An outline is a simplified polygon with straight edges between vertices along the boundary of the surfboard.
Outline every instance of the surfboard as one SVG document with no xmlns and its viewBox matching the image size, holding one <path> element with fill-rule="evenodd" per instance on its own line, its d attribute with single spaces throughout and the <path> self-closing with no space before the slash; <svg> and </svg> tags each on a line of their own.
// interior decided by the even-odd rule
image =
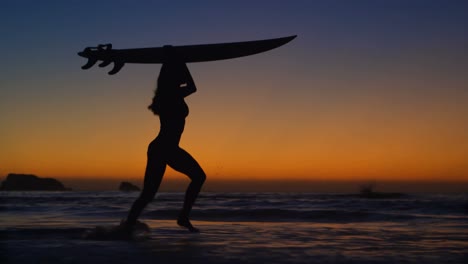
<svg viewBox="0 0 468 264">
<path fill-rule="evenodd" d="M 99 61 L 103 61 L 98 65 L 103 68 L 113 62 L 115 67 L 109 72 L 110 76 L 116 73 L 127 63 L 133 63 L 154 64 L 163 63 L 168 60 L 168 54 L 174 54 L 178 60 L 188 63 L 224 60 L 248 56 L 268 51 L 284 45 L 294 39 L 297 35 L 279 38 L 251 41 L 211 44 L 176 46 L 167 45 L 162 47 L 127 49 L 113 49 L 111 44 L 103 44 L 96 47 L 88 47 L 77 54 L 89 60 L 81 69 L 89 69 Z"/>
</svg>

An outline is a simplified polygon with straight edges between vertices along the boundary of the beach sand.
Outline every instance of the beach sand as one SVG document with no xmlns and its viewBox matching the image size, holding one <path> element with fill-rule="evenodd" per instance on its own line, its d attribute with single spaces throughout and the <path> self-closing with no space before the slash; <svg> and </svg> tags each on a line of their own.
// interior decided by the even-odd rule
<svg viewBox="0 0 468 264">
<path fill-rule="evenodd" d="M 83 232 L 93 226 L 66 229 L 52 225 L 48 226 L 42 225 L 40 229 L 17 228 L 3 233 L 0 243 L 0 263 L 7 263 L 205 263 L 383 263 L 468 263 L 468 234 L 456 232 L 457 228 L 440 226 L 436 229 L 432 226 L 385 223 L 353 223 L 347 224 L 335 223 L 277 222 L 213 222 L 193 221 L 203 232 L 194 235 L 176 226 L 173 220 L 142 220 L 152 228 L 150 236 L 145 239 L 130 241 L 106 241 L 86 240 L 82 238 Z"/>
</svg>

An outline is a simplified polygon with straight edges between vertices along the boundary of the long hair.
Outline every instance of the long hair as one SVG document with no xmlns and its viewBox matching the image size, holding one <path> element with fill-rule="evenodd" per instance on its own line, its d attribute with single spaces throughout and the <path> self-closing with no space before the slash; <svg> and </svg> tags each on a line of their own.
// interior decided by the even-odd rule
<svg viewBox="0 0 468 264">
<path fill-rule="evenodd" d="M 170 91 L 174 91 L 177 86 L 180 85 L 180 76 L 178 76 L 178 66 L 174 63 L 163 63 L 160 72 L 157 82 L 157 88 L 155 89 L 154 96 L 151 103 L 147 108 L 152 111 L 155 115 L 160 115 L 161 105 L 172 93 Z"/>
</svg>

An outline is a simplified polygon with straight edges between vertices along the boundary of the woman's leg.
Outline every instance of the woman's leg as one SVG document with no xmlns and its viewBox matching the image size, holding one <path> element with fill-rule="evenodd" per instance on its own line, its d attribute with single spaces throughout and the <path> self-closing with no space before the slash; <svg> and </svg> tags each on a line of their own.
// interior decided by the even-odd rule
<svg viewBox="0 0 468 264">
<path fill-rule="evenodd" d="M 143 189 L 139 197 L 133 204 L 126 221 L 127 226 L 134 226 L 139 216 L 148 203 L 151 202 L 157 192 L 163 177 L 166 167 L 166 162 L 164 156 L 163 150 L 155 150 L 154 140 L 150 145 L 148 149 L 147 158 L 147 163 L 145 172 L 144 183 Z"/>
<path fill-rule="evenodd" d="M 187 175 L 191 180 L 191 182 L 188 187 L 186 191 L 183 208 L 179 216 L 178 223 L 180 225 L 186 227 L 193 232 L 199 231 L 191 225 L 189 221 L 189 215 L 203 184 L 206 179 L 206 175 L 201 167 L 198 163 L 191 155 L 181 148 L 179 148 L 175 151 L 174 151 L 167 161 L 168 165 L 175 170 Z"/>
</svg>

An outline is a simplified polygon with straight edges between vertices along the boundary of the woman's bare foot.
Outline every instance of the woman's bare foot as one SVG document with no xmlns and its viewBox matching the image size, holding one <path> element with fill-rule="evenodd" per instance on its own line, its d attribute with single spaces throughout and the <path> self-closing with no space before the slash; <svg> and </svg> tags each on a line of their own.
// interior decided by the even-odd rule
<svg viewBox="0 0 468 264">
<path fill-rule="evenodd" d="M 201 231 L 197 228 L 196 228 L 193 226 L 188 218 L 189 217 L 183 217 L 179 216 L 177 222 L 177 223 L 179 226 L 187 228 L 190 232 L 194 233 L 198 233 Z"/>
<path fill-rule="evenodd" d="M 142 236 L 142 235 L 150 233 L 150 229 L 148 225 L 142 222 L 138 221 L 136 221 L 136 223 L 132 225 L 127 222 L 128 221 L 122 220 L 120 224 L 111 230 L 113 234 L 117 237 L 119 237 L 122 239 L 129 239 L 134 238 L 137 236 Z"/>
</svg>

